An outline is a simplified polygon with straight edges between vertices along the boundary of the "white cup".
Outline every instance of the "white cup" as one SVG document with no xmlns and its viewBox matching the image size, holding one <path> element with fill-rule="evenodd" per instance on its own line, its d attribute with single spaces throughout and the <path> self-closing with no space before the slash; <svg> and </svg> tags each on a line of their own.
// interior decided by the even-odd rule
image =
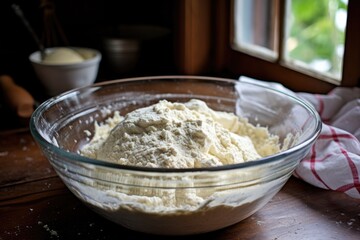
<svg viewBox="0 0 360 240">
<path fill-rule="evenodd" d="M 81 87 L 92 84 L 96 79 L 98 72 L 99 66 L 102 56 L 98 50 L 86 48 L 70 47 L 81 55 L 84 59 L 84 61 L 76 63 L 64 64 L 51 64 L 43 62 L 41 56 L 41 52 L 39 51 L 32 53 L 29 57 L 30 62 L 31 62 L 37 76 L 40 80 L 45 88 L 47 95 L 54 96 L 71 89 Z M 50 53 L 56 49 L 56 47 L 52 48 L 45 49 L 46 54 Z"/>
</svg>

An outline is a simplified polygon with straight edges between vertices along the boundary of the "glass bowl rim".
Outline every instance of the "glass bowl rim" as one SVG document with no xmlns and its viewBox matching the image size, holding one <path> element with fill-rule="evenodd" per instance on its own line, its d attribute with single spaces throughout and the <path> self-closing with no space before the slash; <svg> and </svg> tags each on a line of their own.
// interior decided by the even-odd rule
<svg viewBox="0 0 360 240">
<path fill-rule="evenodd" d="M 134 77 L 109 80 L 70 90 L 46 100 L 35 109 L 30 119 L 29 128 L 30 126 L 30 131 L 37 143 L 42 147 L 50 150 L 61 157 L 61 158 L 80 163 L 96 165 L 96 166 L 122 170 L 129 170 L 142 172 L 165 173 L 194 172 L 212 172 L 253 167 L 275 162 L 295 153 L 302 151 L 304 147 L 312 144 L 319 137 L 322 127 L 322 122 L 318 113 L 310 103 L 300 98 L 274 88 L 255 82 L 248 82 L 235 79 L 216 77 L 184 75 L 168 75 L 166 76 L 154 76 Z M 87 157 L 81 155 L 77 153 L 67 151 L 55 145 L 44 138 L 39 132 L 36 127 L 35 120 L 39 118 L 43 110 L 65 97 L 75 94 L 83 89 L 96 88 L 124 82 L 132 82 L 146 80 L 153 81 L 166 79 L 173 80 L 179 79 L 196 80 L 207 80 L 228 83 L 234 83 L 239 82 L 268 90 L 287 97 L 291 99 L 312 114 L 316 121 L 314 129 L 311 135 L 300 143 L 288 149 L 275 154 L 252 161 L 249 161 L 241 163 L 210 167 L 196 168 L 158 168 L 144 167 L 125 165 Z"/>
</svg>

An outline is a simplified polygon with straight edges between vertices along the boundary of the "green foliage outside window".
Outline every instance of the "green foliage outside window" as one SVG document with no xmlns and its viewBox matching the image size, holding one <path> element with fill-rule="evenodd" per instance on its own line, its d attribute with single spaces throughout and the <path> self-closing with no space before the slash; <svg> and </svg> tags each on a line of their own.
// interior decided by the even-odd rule
<svg viewBox="0 0 360 240">
<path fill-rule="evenodd" d="M 342 63 L 342 53 L 339 54 L 339 49 L 343 49 L 345 34 L 344 29 L 339 29 L 336 23 L 337 18 L 336 14 L 343 10 L 347 11 L 347 2 L 343 0 L 291 0 L 291 25 L 289 35 L 291 44 L 288 43 L 287 51 L 290 58 L 302 61 L 310 65 L 315 61 L 320 60 L 327 62 L 328 67 L 325 71 L 337 74 L 341 73 Z"/>
</svg>

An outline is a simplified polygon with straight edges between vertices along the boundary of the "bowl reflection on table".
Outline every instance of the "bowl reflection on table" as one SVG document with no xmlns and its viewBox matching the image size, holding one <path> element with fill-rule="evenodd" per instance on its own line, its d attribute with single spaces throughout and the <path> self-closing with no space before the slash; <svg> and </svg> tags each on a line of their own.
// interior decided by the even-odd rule
<svg viewBox="0 0 360 240">
<path fill-rule="evenodd" d="M 315 110 L 308 104 L 293 96 L 256 84 L 228 79 L 191 76 L 164 76 L 126 79 L 105 82 L 73 90 L 48 100 L 38 107 L 31 118 L 30 125 L 31 132 L 47 158 L 68 188 L 81 200 L 93 210 L 106 218 L 130 229 L 153 234 L 178 235 L 194 234 L 212 231 L 232 225 L 250 216 L 261 208 L 279 191 L 289 178 L 301 159 L 305 157 L 319 134 L 321 127 L 321 122 Z M 282 145 L 290 134 L 294 137 L 288 149 L 276 154 L 254 161 L 237 164 L 207 168 L 191 169 L 163 169 L 126 166 L 85 157 L 78 154 L 80 148 L 89 141 L 89 130 L 93 135 L 95 122 L 102 122 L 109 117 L 117 110 L 123 115 L 135 109 L 153 104 L 163 99 L 179 102 L 185 102 L 194 98 L 205 101 L 212 109 L 240 114 L 248 119 L 250 123 L 267 126 L 270 133 L 278 135 Z M 164 205 L 167 198 L 176 198 L 175 204 L 170 207 Z M 197 200 L 188 202 L 189 198 Z"/>
</svg>

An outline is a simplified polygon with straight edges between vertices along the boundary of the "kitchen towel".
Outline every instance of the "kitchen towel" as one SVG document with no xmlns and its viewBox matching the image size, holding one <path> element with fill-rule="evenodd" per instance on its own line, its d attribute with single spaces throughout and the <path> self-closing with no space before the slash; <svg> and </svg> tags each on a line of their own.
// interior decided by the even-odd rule
<svg viewBox="0 0 360 240">
<path fill-rule="evenodd" d="M 337 87 L 327 94 L 314 94 L 302 92 L 293 92 L 277 82 L 268 82 L 241 76 L 238 80 L 261 84 L 298 97 L 312 104 L 319 114 L 323 123 L 321 132 L 318 138 L 313 145 L 309 153 L 305 158 L 301 160 L 293 175 L 298 178 L 317 187 L 342 192 L 352 197 L 360 199 L 360 88 L 355 87 L 353 88 Z"/>
</svg>

